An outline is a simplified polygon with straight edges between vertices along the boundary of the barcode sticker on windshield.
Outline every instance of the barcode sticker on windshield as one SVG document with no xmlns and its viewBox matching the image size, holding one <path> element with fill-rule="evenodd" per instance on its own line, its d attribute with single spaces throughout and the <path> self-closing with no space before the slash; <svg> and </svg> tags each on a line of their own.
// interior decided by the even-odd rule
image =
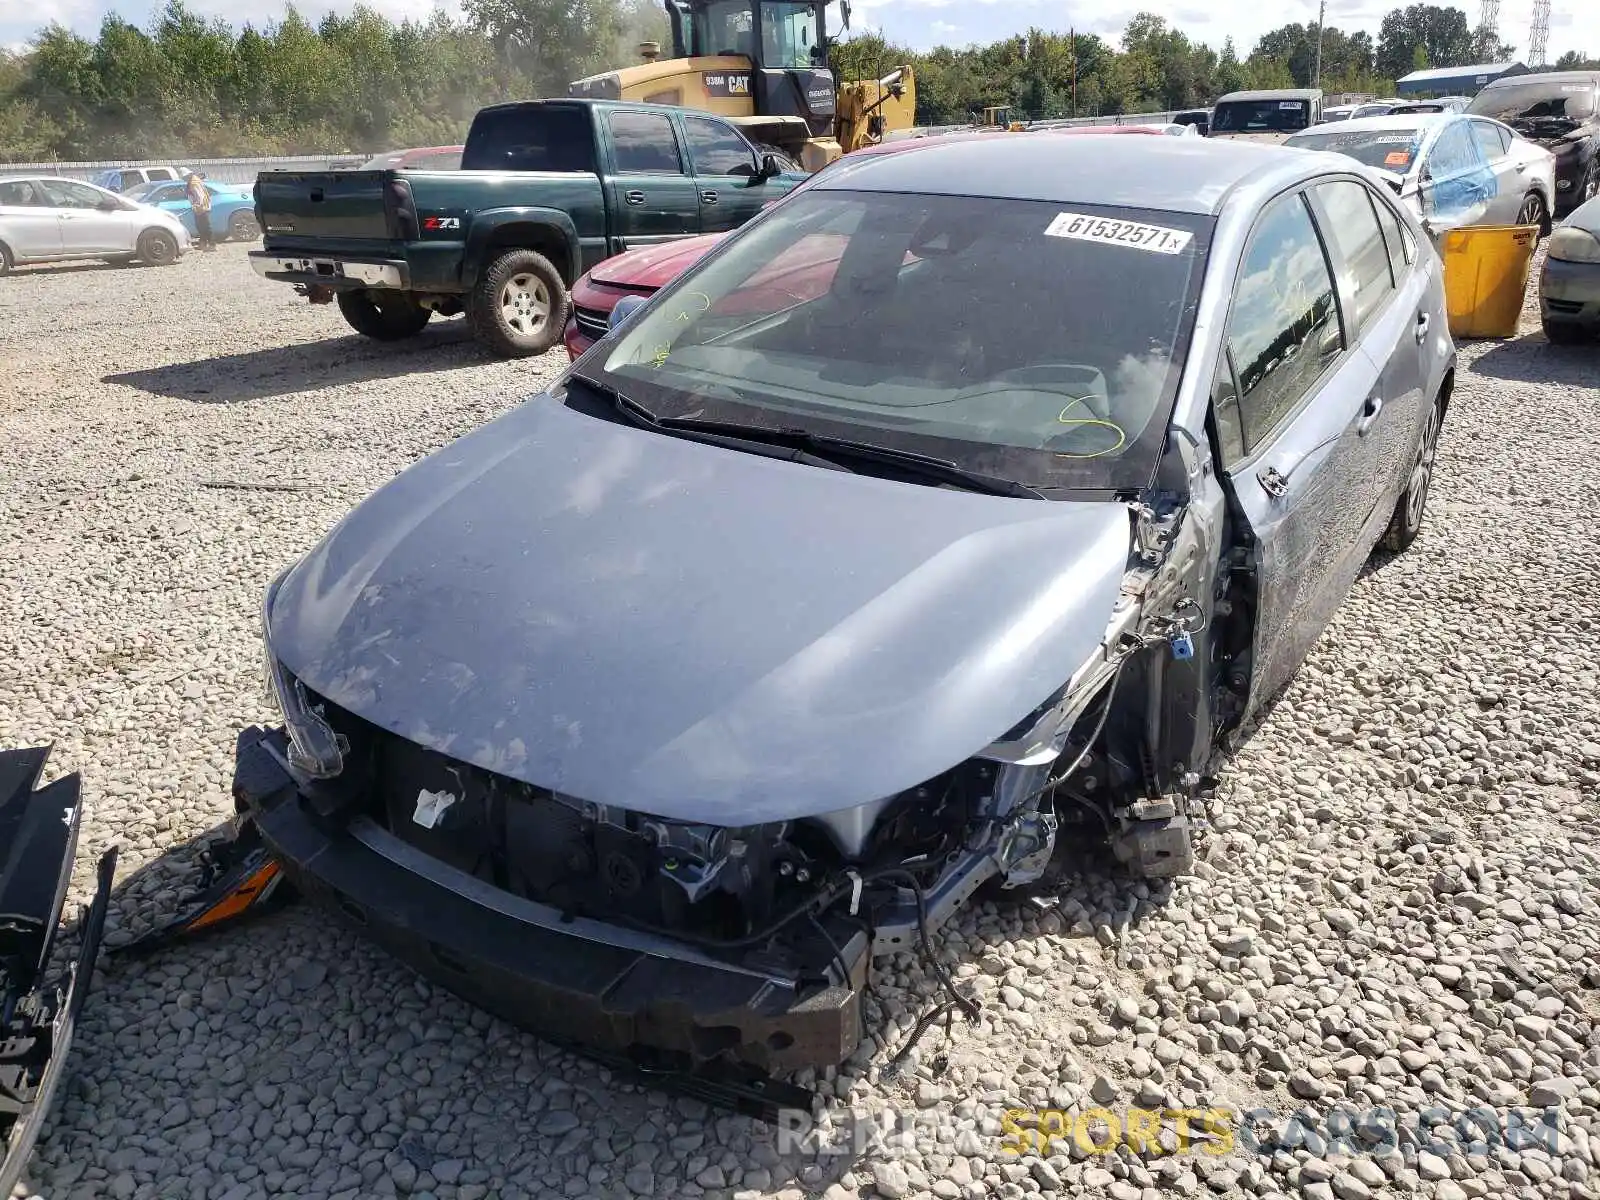
<svg viewBox="0 0 1600 1200">
<path fill-rule="evenodd" d="M 1183 251 L 1193 237 L 1189 231 L 1130 221 L 1060 211 L 1045 229 L 1046 236 L 1059 237 L 1118 245 L 1154 252 L 1174 255 Z"/>
</svg>

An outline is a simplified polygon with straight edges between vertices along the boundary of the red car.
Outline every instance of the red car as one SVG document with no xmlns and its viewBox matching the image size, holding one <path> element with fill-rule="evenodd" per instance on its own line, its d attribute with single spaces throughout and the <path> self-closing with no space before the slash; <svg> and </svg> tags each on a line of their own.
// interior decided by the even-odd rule
<svg viewBox="0 0 1600 1200">
<path fill-rule="evenodd" d="M 610 313 L 617 302 L 627 296 L 648 296 L 675 279 L 729 234 L 725 232 L 697 236 L 619 254 L 598 264 L 573 284 L 571 313 L 562 335 L 570 359 L 574 361 L 607 331 Z M 752 280 L 773 285 L 759 293 L 746 289 L 740 299 L 758 309 L 764 296 L 791 303 L 817 296 L 829 285 L 838 255 L 828 253 L 827 239 L 818 236 L 804 242 Z M 1002 135 L 990 133 L 957 133 L 932 137 L 905 139 L 860 149 L 829 165 L 811 179 L 867 156 L 901 152 L 954 140 Z M 811 184 L 809 179 L 784 197 L 796 195 Z"/>
</svg>

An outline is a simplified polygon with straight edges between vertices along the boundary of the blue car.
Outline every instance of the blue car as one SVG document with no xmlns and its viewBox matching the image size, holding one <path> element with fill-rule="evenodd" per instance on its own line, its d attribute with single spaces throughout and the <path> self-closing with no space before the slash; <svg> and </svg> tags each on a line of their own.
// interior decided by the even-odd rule
<svg viewBox="0 0 1600 1200">
<path fill-rule="evenodd" d="M 207 180 L 202 182 L 212 196 L 211 223 L 213 232 L 218 240 L 254 240 L 259 237 L 259 226 L 255 216 L 253 196 L 248 185 L 226 185 Z M 178 181 L 147 183 L 129 193 L 129 198 L 139 203 L 163 209 L 177 216 L 193 237 L 198 231 L 185 183 Z"/>
</svg>

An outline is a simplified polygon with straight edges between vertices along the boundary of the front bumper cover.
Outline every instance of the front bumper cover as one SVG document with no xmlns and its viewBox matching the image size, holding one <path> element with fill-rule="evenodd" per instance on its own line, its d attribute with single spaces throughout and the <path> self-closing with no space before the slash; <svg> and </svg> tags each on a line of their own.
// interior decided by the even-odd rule
<svg viewBox="0 0 1600 1200">
<path fill-rule="evenodd" d="M 254 820 L 266 844 L 297 888 L 327 906 L 418 973 L 494 1014 L 545 1037 L 637 1068 L 682 1074 L 725 1067 L 771 1075 L 842 1063 L 856 1048 L 861 1038 L 861 994 L 869 965 L 865 932 L 839 947 L 849 982 L 808 983 L 778 966 L 715 957 L 694 947 L 601 922 L 575 917 L 507 892 L 432 858 L 363 816 L 341 824 L 318 817 L 288 765 L 285 731 L 250 727 L 239 734 L 234 785 L 236 805 Z"/>
<path fill-rule="evenodd" d="M 1600 330 L 1600 263 L 1581 263 L 1547 257 L 1541 272 L 1539 291 L 1542 318 L 1548 322 L 1560 322 Z"/>
</svg>

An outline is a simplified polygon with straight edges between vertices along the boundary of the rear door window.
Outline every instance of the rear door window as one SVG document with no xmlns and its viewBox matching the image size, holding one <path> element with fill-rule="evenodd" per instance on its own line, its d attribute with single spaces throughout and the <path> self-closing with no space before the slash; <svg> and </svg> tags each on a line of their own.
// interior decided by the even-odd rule
<svg viewBox="0 0 1600 1200">
<path fill-rule="evenodd" d="M 1474 120 L 1471 124 L 1474 137 L 1485 160 L 1493 161 L 1503 156 L 1508 149 L 1509 141 L 1500 128 L 1486 121 Z"/>
<path fill-rule="evenodd" d="M 1388 253 L 1369 190 L 1362 184 L 1352 181 L 1334 181 L 1317 185 L 1314 190 L 1328 219 L 1321 222 L 1349 310 L 1346 323 L 1349 334 L 1356 336 L 1365 331 L 1393 293 L 1394 281 Z"/>
<path fill-rule="evenodd" d="M 663 114 L 623 111 L 613 111 L 608 118 L 618 172 L 629 174 L 682 174 L 683 166 L 676 135 L 669 117 Z"/>
<path fill-rule="evenodd" d="M 17 207 L 42 207 L 49 206 L 49 202 L 38 183 L 26 180 L 13 180 L 0 183 L 0 206 Z"/>
</svg>

